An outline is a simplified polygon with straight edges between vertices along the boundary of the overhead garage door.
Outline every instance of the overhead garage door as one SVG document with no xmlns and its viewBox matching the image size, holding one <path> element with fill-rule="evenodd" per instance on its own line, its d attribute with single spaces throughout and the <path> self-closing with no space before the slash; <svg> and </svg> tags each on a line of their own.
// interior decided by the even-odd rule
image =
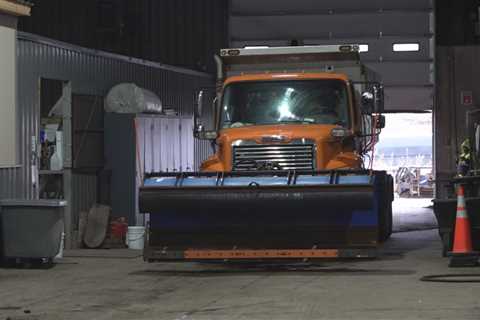
<svg viewBox="0 0 480 320">
<path fill-rule="evenodd" d="M 385 86 L 386 105 L 387 111 L 418 111 L 432 109 L 434 81 L 434 19 L 433 0 L 259 0 L 231 0 L 229 26 L 231 47 L 260 46 L 285 46 L 296 40 L 305 45 L 351 43 L 361 44 L 363 50 L 369 50 L 361 53 L 362 60 L 381 75 Z"/>
</svg>

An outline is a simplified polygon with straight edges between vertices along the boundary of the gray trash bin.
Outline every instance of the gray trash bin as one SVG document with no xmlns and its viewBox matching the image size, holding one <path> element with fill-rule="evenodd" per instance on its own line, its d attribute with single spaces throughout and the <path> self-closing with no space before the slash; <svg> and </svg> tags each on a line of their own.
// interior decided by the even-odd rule
<svg viewBox="0 0 480 320">
<path fill-rule="evenodd" d="M 51 259 L 56 256 L 59 251 L 64 224 L 64 208 L 68 202 L 61 200 L 0 200 L 1 232 L 3 245 L 2 252 L 5 259 Z"/>
</svg>

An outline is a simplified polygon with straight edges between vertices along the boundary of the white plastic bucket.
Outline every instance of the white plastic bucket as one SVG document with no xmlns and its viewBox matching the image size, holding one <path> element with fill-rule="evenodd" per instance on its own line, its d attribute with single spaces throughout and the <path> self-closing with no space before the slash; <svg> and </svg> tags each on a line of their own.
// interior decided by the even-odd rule
<svg viewBox="0 0 480 320">
<path fill-rule="evenodd" d="M 130 226 L 128 227 L 127 238 L 127 244 L 129 249 L 140 250 L 144 248 L 145 226 Z"/>
</svg>

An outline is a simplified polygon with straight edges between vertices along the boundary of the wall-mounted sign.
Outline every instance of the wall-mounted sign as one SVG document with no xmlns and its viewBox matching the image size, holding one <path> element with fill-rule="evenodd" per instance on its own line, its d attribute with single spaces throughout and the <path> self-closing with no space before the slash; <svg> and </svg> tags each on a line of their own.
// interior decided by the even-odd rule
<svg viewBox="0 0 480 320">
<path fill-rule="evenodd" d="M 461 91 L 461 104 L 464 106 L 472 106 L 473 104 L 473 95 L 472 91 Z"/>
</svg>

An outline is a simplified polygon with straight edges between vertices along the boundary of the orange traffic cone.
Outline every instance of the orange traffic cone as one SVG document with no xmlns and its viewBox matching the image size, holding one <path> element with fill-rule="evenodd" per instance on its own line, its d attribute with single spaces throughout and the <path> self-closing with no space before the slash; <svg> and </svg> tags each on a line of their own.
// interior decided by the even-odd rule
<svg viewBox="0 0 480 320">
<path fill-rule="evenodd" d="M 478 252 L 473 251 L 471 235 L 471 230 L 469 218 L 466 209 L 466 205 L 463 186 L 459 184 L 457 194 L 457 208 L 455 225 L 453 250 L 447 254 L 451 257 L 449 267 L 458 267 L 477 266 L 479 256 Z"/>
</svg>

